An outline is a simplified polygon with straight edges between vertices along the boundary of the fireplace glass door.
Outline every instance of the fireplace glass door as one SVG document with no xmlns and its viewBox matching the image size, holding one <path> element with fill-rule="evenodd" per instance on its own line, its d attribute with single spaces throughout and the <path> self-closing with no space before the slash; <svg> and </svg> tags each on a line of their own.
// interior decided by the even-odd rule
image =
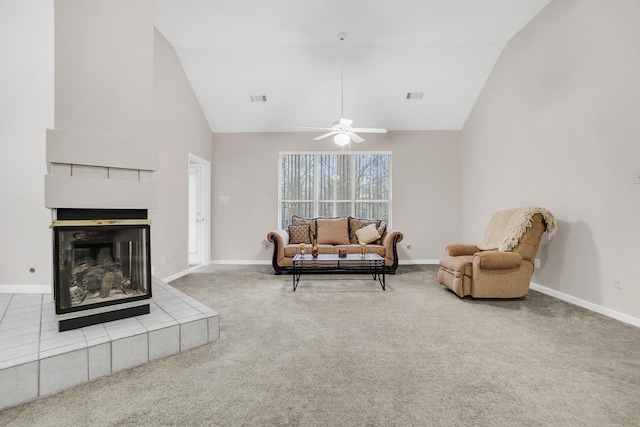
<svg viewBox="0 0 640 427">
<path fill-rule="evenodd" d="M 56 306 L 56 315 L 151 298 L 151 274 L 149 250 L 150 246 L 149 238 L 150 226 L 145 224 L 127 224 L 127 221 L 117 221 L 109 225 L 86 225 L 81 223 L 93 224 L 91 221 L 69 221 L 72 225 L 64 225 L 66 221 L 58 221 L 54 228 L 54 295 Z"/>
</svg>

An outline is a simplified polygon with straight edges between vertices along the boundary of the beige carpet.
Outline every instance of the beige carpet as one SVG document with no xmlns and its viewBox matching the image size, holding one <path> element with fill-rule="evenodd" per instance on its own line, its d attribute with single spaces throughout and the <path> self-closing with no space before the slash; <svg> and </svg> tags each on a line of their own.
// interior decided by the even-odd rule
<svg viewBox="0 0 640 427">
<path fill-rule="evenodd" d="M 291 290 L 291 276 L 275 276 L 267 266 L 209 266 L 176 281 L 171 284 L 221 313 L 221 340 L 205 346 L 128 370 L 0 413 L 0 425 L 49 426 L 152 425 L 253 426 L 591 426 L 640 425 L 640 329 L 532 291 L 525 299 L 510 301 L 463 301 L 436 283 L 436 266 L 401 266 L 396 275 L 387 276 L 387 292 L 365 275 L 303 277 L 295 294 Z"/>
</svg>

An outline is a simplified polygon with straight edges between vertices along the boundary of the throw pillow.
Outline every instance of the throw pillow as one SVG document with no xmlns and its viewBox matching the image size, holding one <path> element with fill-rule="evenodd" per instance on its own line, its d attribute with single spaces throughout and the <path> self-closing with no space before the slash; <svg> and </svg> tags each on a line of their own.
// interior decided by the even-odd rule
<svg viewBox="0 0 640 427">
<path fill-rule="evenodd" d="M 292 244 L 307 243 L 311 244 L 310 231 L 310 226 L 307 224 L 302 224 L 300 225 L 290 225 L 288 229 L 289 235 L 289 243 Z"/>
<path fill-rule="evenodd" d="M 356 231 L 356 235 L 360 244 L 364 243 L 367 244 L 374 242 L 380 239 L 380 235 L 374 223 L 372 223 Z"/>
<path fill-rule="evenodd" d="M 356 231 L 370 224 L 376 224 L 377 229 L 380 225 L 381 221 L 377 220 L 360 219 L 351 217 L 349 217 L 349 240 L 351 244 L 359 244 L 358 239 L 356 235 Z"/>
<path fill-rule="evenodd" d="M 295 215 L 292 216 L 291 224 L 294 225 L 302 225 L 307 224 L 310 226 L 310 230 L 311 236 L 312 236 L 316 235 L 317 231 L 316 230 L 316 219 L 314 218 L 308 218 L 302 217 Z"/>
<path fill-rule="evenodd" d="M 377 230 L 380 237 L 380 239 L 379 240 L 374 243 L 376 244 L 382 244 L 382 240 L 383 240 L 386 234 L 387 229 L 387 225 L 385 224 L 378 227 Z"/>
<path fill-rule="evenodd" d="M 349 244 L 348 217 L 343 217 L 341 218 L 319 218 L 316 220 L 317 228 L 317 234 L 318 244 L 330 244 L 334 245 Z"/>
</svg>

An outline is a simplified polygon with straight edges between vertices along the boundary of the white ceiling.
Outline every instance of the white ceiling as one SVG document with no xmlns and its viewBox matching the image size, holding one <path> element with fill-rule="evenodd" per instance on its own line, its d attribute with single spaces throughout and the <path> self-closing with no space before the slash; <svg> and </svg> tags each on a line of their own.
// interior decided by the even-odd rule
<svg viewBox="0 0 640 427">
<path fill-rule="evenodd" d="M 344 117 L 354 120 L 354 127 L 384 127 L 390 130 L 458 130 L 462 128 L 487 78 L 506 43 L 552 0 L 155 0 L 155 25 L 174 47 L 213 132 L 249 132 L 300 131 L 299 125 L 328 126 L 341 117 L 341 49 L 344 55 Z M 406 100 L 407 92 L 425 92 L 421 100 Z M 266 103 L 250 103 L 250 95 L 266 95 Z M 337 36 L 339 32 L 347 33 L 346 41 L 340 42 Z"/>
</svg>

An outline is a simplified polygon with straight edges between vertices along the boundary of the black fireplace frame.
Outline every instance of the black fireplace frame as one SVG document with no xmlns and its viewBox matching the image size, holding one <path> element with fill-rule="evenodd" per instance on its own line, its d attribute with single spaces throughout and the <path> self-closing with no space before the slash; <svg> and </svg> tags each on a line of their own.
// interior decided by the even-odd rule
<svg viewBox="0 0 640 427">
<path fill-rule="evenodd" d="M 150 222 L 147 217 L 147 211 L 143 209 L 56 209 L 56 218 L 52 224 L 53 242 L 54 297 L 56 316 L 59 321 L 59 331 L 64 331 L 106 322 L 150 313 L 150 303 L 152 296 L 152 284 L 150 246 Z M 125 298 L 98 302 L 70 307 L 62 307 L 61 288 L 67 284 L 60 283 L 61 278 L 60 263 L 58 257 L 60 246 L 59 236 L 61 231 L 75 231 L 87 230 L 104 231 L 113 230 L 115 226 L 121 229 L 144 229 L 146 234 L 144 241 L 146 258 L 144 273 L 146 293 Z"/>
</svg>

